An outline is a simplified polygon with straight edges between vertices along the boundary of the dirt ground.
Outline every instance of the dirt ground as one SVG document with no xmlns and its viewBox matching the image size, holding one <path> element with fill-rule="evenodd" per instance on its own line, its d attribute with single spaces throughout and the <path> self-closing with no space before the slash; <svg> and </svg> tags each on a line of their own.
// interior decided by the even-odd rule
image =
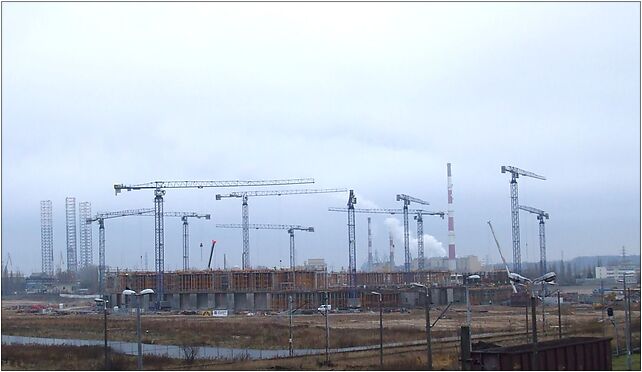
<svg viewBox="0 0 642 372">
<path fill-rule="evenodd" d="M 144 314 L 142 318 L 143 342 L 157 344 L 224 346 L 240 348 L 288 349 L 288 316 L 232 316 L 225 318 L 216 318 L 197 315 L 168 315 Z M 92 304 L 85 300 L 66 300 L 64 307 L 66 312 L 45 314 L 27 312 L 32 305 L 47 305 L 47 299 L 35 300 L 10 300 L 2 300 L 1 331 L 3 335 L 90 339 L 103 339 L 103 312 L 87 312 Z M 193 370 L 381 370 L 377 349 L 373 351 L 330 354 L 331 365 L 324 365 L 324 356 L 295 357 L 272 360 L 238 360 L 234 361 L 196 360 L 189 364 L 186 360 L 152 357 L 145 357 L 147 367 L 152 369 Z M 62 353 L 50 346 L 29 347 L 4 345 L 2 349 L 2 370 L 44 369 L 102 369 L 102 349 L 68 348 Z M 504 345 L 526 342 L 526 309 L 502 306 L 474 306 L 472 316 L 472 335 L 493 334 L 495 338 L 489 341 Z M 375 312 L 356 313 L 332 313 L 329 319 L 331 348 L 379 344 L 379 314 Z M 466 308 L 460 304 L 451 307 L 433 328 L 433 363 L 436 370 L 458 368 L 458 344 L 437 339 L 456 335 L 466 319 Z M 611 322 L 601 323 L 602 311 L 589 305 L 567 305 L 562 310 L 562 327 L 565 335 L 615 336 Z M 385 313 L 383 318 L 384 326 L 384 343 L 425 340 L 425 314 L 423 309 L 415 309 L 407 313 Z M 299 315 L 293 317 L 293 338 L 295 348 L 324 348 L 324 318 L 320 315 Z M 424 370 L 426 363 L 425 345 L 385 349 L 383 370 Z M 135 341 L 135 315 L 125 314 L 109 314 L 108 327 L 110 340 Z M 555 338 L 557 334 L 557 307 L 546 307 L 546 333 L 542 328 L 541 307 L 537 307 L 537 320 L 540 340 Z M 114 354 L 114 361 L 121 370 L 135 370 L 135 357 Z M 633 344 L 640 346 L 640 311 L 632 311 Z M 620 347 L 624 348 L 623 310 L 616 310 Z M 433 323 L 444 307 L 435 307 L 430 314 Z M 65 355 L 70 357 L 53 359 L 50 355 Z"/>
<path fill-rule="evenodd" d="M 198 315 L 167 315 L 145 314 L 142 318 L 143 342 L 155 344 L 198 345 L 220 346 L 244 348 L 287 349 L 288 331 L 288 316 L 232 316 L 225 318 L 206 317 Z M 1 331 L 3 335 L 16 335 L 63 338 L 103 339 L 103 322 L 102 313 L 70 314 L 53 313 L 49 314 L 21 312 L 16 308 L 25 302 L 2 301 Z M 374 312 L 342 314 L 329 314 L 331 348 L 379 344 L 379 314 Z M 481 334 L 526 332 L 526 309 L 503 306 L 474 306 L 472 316 L 472 334 Z M 415 309 L 408 313 L 387 313 L 383 315 L 384 331 L 384 343 L 421 340 L 425 338 L 425 312 L 421 309 Z M 603 313 L 589 305 L 572 305 L 562 309 L 562 327 L 565 333 L 586 331 L 592 333 L 604 331 L 605 336 L 614 336 L 613 328 L 610 323 L 605 327 L 599 322 Z M 293 340 L 296 348 L 324 348 L 324 319 L 322 315 L 299 315 L 293 317 Z M 433 338 L 455 336 L 466 318 L 466 308 L 460 305 L 451 307 L 433 328 Z M 108 322 L 109 339 L 135 342 L 135 317 L 130 314 L 110 314 Z M 557 334 L 557 307 L 546 308 L 546 334 Z M 640 328 L 640 312 L 635 310 L 631 315 L 635 330 Z M 433 322 L 442 311 L 443 307 L 435 307 L 430 314 Z M 83 300 L 65 305 L 71 308 L 82 308 Z M 541 308 L 538 308 L 538 326 L 542 328 Z M 616 319 L 623 319 L 623 312 L 615 310 Z"/>
</svg>

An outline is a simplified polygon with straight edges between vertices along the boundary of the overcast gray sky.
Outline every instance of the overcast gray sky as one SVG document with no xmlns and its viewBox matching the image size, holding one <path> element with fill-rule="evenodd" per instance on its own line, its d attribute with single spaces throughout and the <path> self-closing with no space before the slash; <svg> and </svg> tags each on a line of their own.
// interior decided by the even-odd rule
<svg viewBox="0 0 642 372">
<path fill-rule="evenodd" d="M 65 250 L 64 198 L 69 195 L 92 203 L 92 212 L 153 207 L 153 191 L 136 191 L 114 196 L 113 183 L 135 184 L 157 180 L 248 180 L 313 177 L 317 183 L 305 187 L 352 187 L 358 194 L 358 207 L 401 207 L 394 195 L 403 192 L 429 201 L 434 210 L 446 210 L 446 162 L 453 163 L 457 255 L 476 255 L 498 261 L 486 221 L 492 219 L 507 256 L 511 256 L 509 176 L 500 172 L 500 165 L 512 165 L 547 176 L 546 181 L 520 177 L 520 203 L 549 211 L 547 242 L 549 260 L 585 255 L 618 254 L 623 245 L 630 254 L 640 254 L 640 4 L 636 3 L 185 3 L 2 3 L 2 258 L 10 253 L 15 267 L 27 272 L 40 271 L 40 200 L 53 200 L 55 265 Z M 298 262 L 323 256 L 336 271 L 348 264 L 346 214 L 327 212 L 327 206 L 346 206 L 346 194 L 250 198 L 250 222 L 314 225 L 315 233 L 297 233 Z M 214 266 L 221 265 L 224 252 L 230 265 L 241 265 L 241 231 L 216 229 L 214 223 L 241 223 L 241 202 L 237 199 L 213 200 L 216 193 L 235 189 L 167 190 L 164 210 L 212 212 L 213 221 L 191 221 L 192 267 L 206 266 L 210 239 L 219 240 Z M 135 268 L 146 251 L 153 269 L 153 218 L 133 217 L 106 221 L 107 265 Z M 286 231 L 251 231 L 252 265 L 288 265 L 288 239 Z M 181 220 L 166 220 L 166 269 L 181 268 Z M 536 216 L 522 213 L 522 261 L 539 260 Z M 435 238 L 427 253 L 438 256 L 448 243 L 446 220 L 426 218 L 424 231 Z M 382 215 L 373 217 L 374 248 L 387 256 L 389 221 Z M 357 215 L 357 261 L 360 266 L 367 257 L 366 215 Z M 398 236 L 397 264 L 403 263 L 402 236 Z M 94 260 L 97 264 L 97 229 L 94 225 Z M 203 261 L 197 244 L 204 242 Z M 414 220 L 410 236 L 416 237 Z"/>
</svg>

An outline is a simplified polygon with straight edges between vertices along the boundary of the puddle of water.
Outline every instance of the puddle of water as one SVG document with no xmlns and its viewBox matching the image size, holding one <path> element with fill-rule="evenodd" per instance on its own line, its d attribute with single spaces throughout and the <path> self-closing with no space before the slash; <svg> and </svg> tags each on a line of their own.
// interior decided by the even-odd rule
<svg viewBox="0 0 642 372">
<path fill-rule="evenodd" d="M 201 359 L 268 359 L 288 356 L 288 350 L 272 350 L 227 348 L 219 347 L 199 346 L 197 353 L 196 358 Z M 2 344 L 29 344 L 52 345 L 89 346 L 100 346 L 104 345 L 104 340 L 91 340 L 48 338 L 31 337 L 23 336 L 2 335 L 1 340 Z M 184 358 L 184 352 L 180 346 L 174 345 L 142 344 L 143 354 L 148 355 L 166 356 L 172 358 Z M 117 341 L 108 341 L 109 346 L 117 352 L 136 356 L 138 352 L 137 343 Z M 323 353 L 325 350 L 317 349 L 302 349 L 293 351 L 295 355 L 303 355 Z"/>
</svg>

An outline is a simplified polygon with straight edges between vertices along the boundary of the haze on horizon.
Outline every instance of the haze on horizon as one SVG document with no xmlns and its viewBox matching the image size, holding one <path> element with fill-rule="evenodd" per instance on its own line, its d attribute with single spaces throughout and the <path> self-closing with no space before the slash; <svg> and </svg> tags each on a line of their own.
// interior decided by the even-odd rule
<svg viewBox="0 0 642 372">
<path fill-rule="evenodd" d="M 15 268 L 27 273 L 41 271 L 40 240 L 40 200 L 53 200 L 55 267 L 66 253 L 64 199 L 68 196 L 92 203 L 92 212 L 154 207 L 152 191 L 113 192 L 114 183 L 135 184 L 158 180 L 250 180 L 313 177 L 316 183 L 286 188 L 354 188 L 359 208 L 401 208 L 394 195 L 404 193 L 429 201 L 431 210 L 447 210 L 446 163 L 452 162 L 457 255 L 500 261 L 486 222 L 492 220 L 506 256 L 511 257 L 509 175 L 500 173 L 501 165 L 510 165 L 544 175 L 547 181 L 519 178 L 520 203 L 550 212 L 546 227 L 548 261 L 591 255 L 619 255 L 623 245 L 630 255 L 640 254 L 640 55 L 639 3 L 2 3 L 2 261 L 10 254 Z M 314 225 L 316 232 L 296 234 L 297 264 L 309 258 L 325 258 L 332 270 L 348 267 L 347 215 L 326 210 L 346 205 L 347 193 L 250 198 L 250 223 Z M 164 210 L 212 213 L 211 221 L 190 220 L 192 267 L 205 268 L 211 239 L 218 240 L 214 266 L 221 266 L 224 253 L 229 266 L 241 264 L 241 230 L 215 229 L 215 223 L 241 223 L 241 200 L 214 200 L 215 194 L 245 189 L 167 190 Z M 107 266 L 141 268 L 145 252 L 153 269 L 154 233 L 152 217 L 131 217 L 106 221 Z M 288 236 L 286 231 L 252 230 L 250 237 L 252 265 L 288 266 Z M 403 238 L 398 232 L 401 216 L 372 215 L 374 247 L 382 259 L 388 256 L 388 230 L 396 231 L 396 264 L 403 263 Z M 168 271 L 182 267 L 181 219 L 165 219 L 165 266 Z M 522 261 L 538 261 L 537 221 L 534 215 L 521 212 Z M 448 242 L 446 219 L 425 217 L 424 231 L 435 239 L 425 248 L 428 256 L 441 255 Z M 356 214 L 357 268 L 367 259 L 367 215 Z M 93 226 L 94 263 L 98 263 L 97 226 Z M 411 220 L 411 237 L 416 240 L 416 224 Z"/>
</svg>

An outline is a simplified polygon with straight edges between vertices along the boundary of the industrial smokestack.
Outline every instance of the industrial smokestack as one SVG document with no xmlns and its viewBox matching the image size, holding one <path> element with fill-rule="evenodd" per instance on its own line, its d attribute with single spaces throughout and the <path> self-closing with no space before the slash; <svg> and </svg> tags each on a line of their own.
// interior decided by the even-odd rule
<svg viewBox="0 0 642 372">
<path fill-rule="evenodd" d="M 392 232 L 390 232 L 389 235 L 389 242 L 390 246 L 389 257 L 389 263 L 390 271 L 394 271 L 395 266 L 394 251 L 394 242 Z"/>
<path fill-rule="evenodd" d="M 368 262 L 367 267 L 368 265 L 368 271 L 372 271 L 373 267 L 372 243 L 371 222 L 371 217 L 367 217 L 368 235 Z"/>
<path fill-rule="evenodd" d="M 448 201 L 448 209 L 447 213 L 448 217 L 448 234 L 449 238 L 448 253 L 448 265 L 450 271 L 455 271 L 456 269 L 455 237 L 454 226 L 454 214 L 453 203 L 452 186 L 451 163 L 447 163 L 447 179 Z"/>
</svg>

